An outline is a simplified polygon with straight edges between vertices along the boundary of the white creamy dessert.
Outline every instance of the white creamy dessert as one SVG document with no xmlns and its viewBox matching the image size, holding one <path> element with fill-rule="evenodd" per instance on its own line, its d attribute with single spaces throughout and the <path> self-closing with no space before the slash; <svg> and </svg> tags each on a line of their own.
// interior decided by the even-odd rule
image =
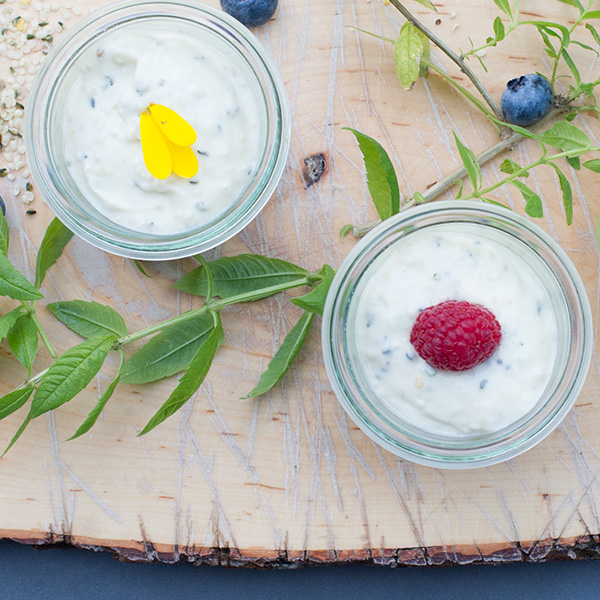
<svg viewBox="0 0 600 600">
<path fill-rule="evenodd" d="M 72 69 L 70 87 L 65 100 L 62 126 L 64 157 L 72 178 L 90 204 L 111 221 L 137 232 L 157 234 L 176 234 L 206 225 L 228 209 L 248 185 L 259 164 L 264 143 L 265 115 L 257 100 L 257 92 L 249 76 L 247 66 L 195 30 L 162 19 L 119 27 L 106 33 L 83 52 Z M 192 147 L 198 156 L 199 168 L 197 175 L 189 179 L 172 174 L 164 181 L 154 178 L 145 167 L 140 139 L 140 116 L 151 104 L 164 105 L 178 113 L 194 128 L 198 138 Z"/>
<path fill-rule="evenodd" d="M 352 300 L 354 317 L 354 352 L 360 376 L 387 410 L 412 425 L 434 434 L 458 437 L 494 432 L 518 420 L 534 407 L 542 395 L 551 377 L 556 358 L 558 328 L 554 309 L 546 286 L 523 256 L 523 249 L 515 242 L 507 244 L 502 242 L 503 234 L 480 225 L 448 223 L 431 226 L 412 233 L 391 246 L 369 267 Z M 456 372 L 435 370 L 419 357 L 409 340 L 411 330 L 419 311 L 447 300 L 462 300 L 482 305 L 492 311 L 502 327 L 502 340 L 496 351 L 488 360 L 469 370 Z"/>
</svg>

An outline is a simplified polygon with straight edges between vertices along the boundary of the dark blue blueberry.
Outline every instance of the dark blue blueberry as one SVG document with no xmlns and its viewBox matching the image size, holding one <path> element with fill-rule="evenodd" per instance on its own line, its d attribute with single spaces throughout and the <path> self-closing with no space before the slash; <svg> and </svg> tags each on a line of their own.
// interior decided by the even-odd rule
<svg viewBox="0 0 600 600">
<path fill-rule="evenodd" d="M 6 213 L 6 209 L 5 204 L 1 196 L 0 199 L 0 210 L 4 216 Z"/>
<path fill-rule="evenodd" d="M 509 81 L 501 99 L 501 107 L 505 121 L 519 126 L 527 127 L 535 123 L 547 115 L 552 106 L 554 94 L 549 82 L 544 77 L 537 74 L 527 74 Z"/>
<path fill-rule="evenodd" d="M 277 0 L 220 0 L 221 6 L 223 10 L 235 18 L 247 27 L 257 27 L 266 23 L 273 15 L 277 7 Z"/>
</svg>

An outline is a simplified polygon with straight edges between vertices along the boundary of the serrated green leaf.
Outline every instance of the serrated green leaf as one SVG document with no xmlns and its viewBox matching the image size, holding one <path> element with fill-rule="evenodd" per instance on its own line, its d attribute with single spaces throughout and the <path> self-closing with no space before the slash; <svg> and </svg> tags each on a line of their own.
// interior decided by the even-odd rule
<svg viewBox="0 0 600 600">
<path fill-rule="evenodd" d="M 298 266 L 283 260 L 250 254 L 243 254 L 233 257 L 224 257 L 208 263 L 212 275 L 214 288 L 213 294 L 224 299 L 244 293 L 253 292 L 266 288 L 296 281 L 308 275 L 308 271 Z M 200 296 L 206 297 L 208 290 L 208 280 L 203 266 L 199 266 L 173 285 L 176 289 Z M 278 293 L 273 291 L 261 297 L 265 297 Z"/>
<path fill-rule="evenodd" d="M 58 259 L 61 255 L 64 249 L 74 234 L 55 217 L 48 227 L 38 251 L 36 269 L 35 286 L 39 288 L 44 280 L 47 271 Z"/>
<path fill-rule="evenodd" d="M 94 408 L 90 412 L 82 425 L 77 430 L 67 441 L 69 441 L 77 438 L 89 431 L 94 425 L 110 399 L 120 379 L 122 373 L 125 360 L 123 355 L 121 352 L 121 362 L 117 374 L 101 396 Z"/>
<path fill-rule="evenodd" d="M 539 218 L 543 217 L 543 206 L 540 197 L 532 190 L 528 186 L 521 182 L 516 180 L 509 181 L 509 183 L 518 189 L 526 202 L 525 211 L 528 215 L 535 218 Z"/>
<path fill-rule="evenodd" d="M 22 313 L 22 307 L 18 307 L 3 315 L 0 319 L 0 342 L 6 337 L 9 331 L 13 326 L 16 322 L 19 317 Z"/>
<path fill-rule="evenodd" d="M 0 210 L 0 253 L 7 255 L 9 246 L 9 229 L 8 224 L 5 217 Z"/>
<path fill-rule="evenodd" d="M 437 12 L 437 10 L 430 0 L 414 0 L 418 3 L 425 7 Z"/>
<path fill-rule="evenodd" d="M 257 385 L 245 398 L 250 398 L 259 396 L 269 391 L 284 377 L 305 341 L 314 318 L 314 313 L 304 312 L 296 324 L 287 334 L 280 348 L 270 362 L 266 370 L 262 374 Z"/>
<path fill-rule="evenodd" d="M 586 23 L 585 27 L 591 34 L 593 38 L 598 45 L 600 45 L 600 35 L 597 31 L 590 23 Z"/>
<path fill-rule="evenodd" d="M 29 314 L 22 314 L 17 320 L 6 336 L 10 348 L 13 354 L 27 370 L 30 377 L 32 366 L 38 351 L 38 332 L 34 322 Z"/>
<path fill-rule="evenodd" d="M 204 342 L 198 349 L 185 373 L 181 377 L 177 386 L 165 402 L 147 424 L 139 435 L 144 435 L 171 416 L 185 404 L 200 387 L 209 371 L 218 348 L 222 342 L 224 334 L 220 320 L 218 320 L 214 328 Z"/>
<path fill-rule="evenodd" d="M 520 171 L 521 171 L 522 167 L 518 164 L 510 159 L 506 158 L 501 164 L 500 167 L 500 171 L 507 174 L 512 175 Z M 529 172 L 526 171 L 519 176 L 525 178 L 529 176 Z"/>
<path fill-rule="evenodd" d="M 44 297 L 11 263 L 5 254 L 0 253 L 0 294 L 18 300 L 36 300 Z"/>
<path fill-rule="evenodd" d="M 400 83 L 406 91 L 410 91 L 414 86 L 419 77 L 420 71 L 421 60 L 423 49 L 423 41 L 417 29 L 407 21 L 402 27 L 399 36 L 394 45 L 394 58 L 397 76 Z"/>
<path fill-rule="evenodd" d="M 171 376 L 186 369 L 201 345 L 206 341 L 214 326 L 214 320 L 210 314 L 203 314 L 193 319 L 169 326 L 160 333 L 152 338 L 139 350 L 127 360 L 121 379 L 121 383 L 134 384 L 147 383 Z"/>
<path fill-rule="evenodd" d="M 474 152 L 464 145 L 461 142 L 455 133 L 453 133 L 456 144 L 464 166 L 466 170 L 474 190 L 475 191 L 480 188 L 481 182 L 481 170 Z"/>
<path fill-rule="evenodd" d="M 563 47 L 562 54 L 563 59 L 569 68 L 573 75 L 576 83 L 578 86 L 581 82 L 581 77 L 577 68 L 573 60 L 569 54 Z"/>
<path fill-rule="evenodd" d="M 558 121 L 551 128 L 539 135 L 543 142 L 563 152 L 572 152 L 584 151 L 592 145 L 590 139 L 586 133 L 570 123 L 563 121 Z"/>
<path fill-rule="evenodd" d="M 593 159 L 583 163 L 583 166 L 588 169 L 594 172 L 599 173 L 600 173 L 600 159 Z"/>
<path fill-rule="evenodd" d="M 93 337 L 70 349 L 56 359 L 44 376 L 33 398 L 30 418 L 33 419 L 68 402 L 84 389 L 99 371 L 116 339 L 114 335 Z"/>
<path fill-rule="evenodd" d="M 595 11 L 590 11 L 588 12 L 584 15 L 582 20 L 600 19 L 600 10 L 593 10 Z"/>
<path fill-rule="evenodd" d="M 354 228 L 354 224 L 345 224 L 340 230 L 340 234 L 339 232 L 340 237 L 340 241 L 344 241 L 348 234 L 352 232 Z"/>
<path fill-rule="evenodd" d="M 493 0 L 495 5 L 503 12 L 507 15 L 512 16 L 509 0 Z"/>
<path fill-rule="evenodd" d="M 31 395 L 35 387 L 31 386 L 30 387 L 20 388 L 13 391 L 0 398 L 0 421 L 15 412 L 25 404 Z"/>
<path fill-rule="evenodd" d="M 48 304 L 47 308 L 54 316 L 69 328 L 85 338 L 113 334 L 118 338 L 127 335 L 127 328 L 122 316 L 110 307 L 96 302 L 90 302 L 79 300 L 72 301 L 62 301 Z"/>
<path fill-rule="evenodd" d="M 501 42 L 505 37 L 505 28 L 503 23 L 499 16 L 494 19 L 493 26 L 494 34 L 495 38 L 495 42 Z"/>
<path fill-rule="evenodd" d="M 326 299 L 332 282 L 335 275 L 335 270 L 327 264 L 321 270 L 323 277 L 323 281 L 308 293 L 302 296 L 293 299 L 290 301 L 306 311 L 323 315 L 323 311 Z"/>
<path fill-rule="evenodd" d="M 399 212 L 399 186 L 395 171 L 389 156 L 383 147 L 374 139 L 356 130 L 345 127 L 344 129 L 352 132 L 356 138 L 362 154 L 367 175 L 367 183 L 369 191 L 379 217 L 384 220 Z"/>
<path fill-rule="evenodd" d="M 563 197 L 563 202 L 567 225 L 571 225 L 573 218 L 573 200 L 572 189 L 570 183 L 564 174 L 556 164 L 550 163 L 554 169 L 558 176 Z"/>
</svg>

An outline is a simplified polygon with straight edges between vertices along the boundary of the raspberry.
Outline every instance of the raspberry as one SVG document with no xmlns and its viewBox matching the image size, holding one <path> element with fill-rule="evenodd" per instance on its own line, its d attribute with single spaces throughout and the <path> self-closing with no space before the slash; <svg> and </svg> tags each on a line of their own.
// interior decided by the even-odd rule
<svg viewBox="0 0 600 600">
<path fill-rule="evenodd" d="M 431 366 L 437 369 L 453 371 L 462 371 L 472 368 L 481 363 L 491 356 L 499 345 L 501 338 L 501 327 L 491 311 L 480 305 L 463 301 L 449 300 L 427 308 L 418 315 L 411 332 L 410 341 L 419 355 Z"/>
</svg>

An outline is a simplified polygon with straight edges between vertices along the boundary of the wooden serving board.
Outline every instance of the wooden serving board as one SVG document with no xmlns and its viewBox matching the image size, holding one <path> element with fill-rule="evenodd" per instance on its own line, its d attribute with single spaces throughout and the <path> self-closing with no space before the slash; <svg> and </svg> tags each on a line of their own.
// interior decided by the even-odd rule
<svg viewBox="0 0 600 600">
<path fill-rule="evenodd" d="M 205 384 L 184 409 L 147 436 L 135 437 L 175 385 L 175 378 L 146 386 L 120 386 L 93 431 L 74 442 L 63 442 L 78 428 L 117 368 L 112 358 L 88 390 L 54 413 L 35 420 L 12 450 L 0 461 L 0 536 L 32 544 L 64 543 L 110 551 L 123 560 L 273 566 L 362 561 L 393 565 L 423 565 L 596 557 L 600 550 L 600 370 L 596 354 L 585 386 L 575 406 L 557 430 L 535 448 L 510 462 L 471 471 L 447 471 L 413 465 L 377 447 L 347 418 L 333 394 L 323 366 L 318 322 L 299 358 L 280 386 L 265 397 L 250 401 L 240 400 L 255 384 L 283 337 L 300 314 L 285 295 L 223 311 L 226 339 Z M 497 142 L 497 133 L 484 118 L 433 73 L 407 94 L 396 81 L 391 45 L 353 30 L 354 26 L 394 39 L 403 21 L 396 9 L 377 0 L 282 0 L 273 20 L 255 31 L 281 68 L 293 115 L 291 152 L 283 178 L 266 210 L 242 233 L 209 256 L 254 252 L 290 260 L 315 270 L 325 262 L 337 267 L 355 243 L 351 236 L 341 243 L 338 233 L 343 224 L 365 222 L 375 217 L 367 191 L 361 156 L 347 125 L 377 138 L 387 149 L 396 165 L 403 195 L 424 190 L 461 164 L 452 136 L 454 130 L 477 153 Z M 117 307 L 133 331 L 200 305 L 199 300 L 174 290 L 171 284 L 196 265 L 194 259 L 146 265 L 152 278 L 143 277 L 130 260 L 113 257 L 75 238 L 45 281 L 39 317 L 61 353 L 80 340 L 49 315 L 44 302 L 80 298 Z M 566 168 L 575 194 L 574 224 L 566 227 L 558 179 L 550 168 L 533 171 L 528 181 L 542 197 L 546 217 L 538 222 L 563 246 L 583 276 L 596 318 L 598 311 L 598 246 L 594 231 L 600 210 L 597 174 Z M 408 0 L 407 5 L 454 48 L 466 48 L 490 35 L 497 9 L 491 0 L 437 2 L 437 15 Z M 488 71 L 472 65 L 498 100 L 507 80 L 523 73 L 548 72 L 549 62 L 533 29 L 523 28 L 485 56 Z M 10 258 L 32 278 L 36 250 L 52 215 L 39 197 L 31 206 L 38 214 L 27 216 L 21 198 L 13 195 L 13 183 L 2 178 L 0 184 L 12 230 Z M 557 1 L 521 0 L 523 15 L 572 23 L 575 9 Z M 4 343 L 0 347 L 0 396 L 22 383 L 26 374 Z M 598 77 L 600 61 L 592 52 L 573 49 L 584 80 Z M 327 168 L 318 182 L 308 186 L 302 175 L 310 156 L 322 154 Z M 26 415 L 25 408 L 0 423 L 0 444 L 4 448 Z M 502 188 L 494 198 L 522 212 L 524 203 L 516 191 Z M 524 164 L 537 156 L 536 144 L 522 143 L 510 155 Z M 598 144 L 600 129 L 592 115 L 584 113 L 577 121 Z M 484 168 L 485 181 L 498 180 L 500 159 Z M 61 11 L 48 15 L 70 27 L 78 17 Z M 34 3 L 25 8 L 17 1 L 0 7 L 35 14 Z M 455 74 L 455 68 L 435 49 L 434 58 Z M 40 350 L 38 369 L 51 364 L 46 350 Z M 0 314 L 16 304 L 1 298 Z M 0 64 L 5 75 L 11 62 L 4 56 Z"/>
</svg>

